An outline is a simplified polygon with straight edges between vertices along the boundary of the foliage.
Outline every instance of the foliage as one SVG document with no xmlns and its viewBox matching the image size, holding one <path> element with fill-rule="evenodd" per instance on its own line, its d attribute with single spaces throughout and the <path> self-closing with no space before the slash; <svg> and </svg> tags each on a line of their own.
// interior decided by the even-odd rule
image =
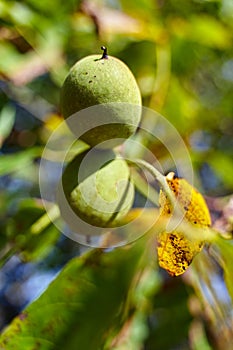
<svg viewBox="0 0 233 350">
<path fill-rule="evenodd" d="M 20 343 L 20 349 L 55 349 L 65 347 L 69 349 L 161 349 L 231 349 L 233 289 L 232 285 L 233 249 L 231 236 L 233 211 L 231 197 L 233 185 L 232 102 L 233 79 L 232 38 L 232 5 L 230 0 L 182 0 L 154 1 L 150 0 L 122 1 L 28 0 L 2 0 L 0 4 L 0 189 L 0 241 L 1 255 L 0 296 L 3 301 L 1 327 L 9 324 L 1 335 L 0 348 L 15 349 Z M 65 238 L 54 223 L 59 220 L 57 208 L 52 206 L 49 214 L 43 208 L 39 186 L 39 166 L 44 147 L 52 133 L 62 121 L 59 104 L 60 88 L 69 69 L 78 59 L 90 54 L 99 53 L 102 45 L 108 46 L 108 52 L 126 62 L 134 74 L 141 90 L 144 105 L 162 114 L 177 129 L 189 151 L 194 171 L 195 187 L 205 194 L 212 218 L 212 226 L 215 231 L 215 241 L 207 243 L 204 250 L 195 257 L 190 267 L 182 277 L 171 277 L 157 266 L 155 236 L 160 226 L 154 227 L 141 239 L 122 248 L 108 249 L 94 249 L 78 256 L 84 248 Z M 33 265 L 38 271 L 42 268 L 55 279 L 39 298 L 25 307 L 22 290 L 26 272 Z M 134 138 L 147 146 L 156 157 L 164 172 L 174 171 L 174 163 L 167 149 L 159 140 L 140 134 Z M 132 176 L 137 188 L 135 206 L 143 206 L 145 194 L 149 190 L 150 206 L 158 200 L 158 189 L 152 180 L 148 189 L 141 174 L 132 169 Z M 57 165 L 60 160 L 62 144 L 49 155 L 55 170 L 48 175 L 48 184 L 55 182 Z M 157 212 L 155 208 L 147 211 L 138 223 L 138 228 L 143 230 Z M 141 126 L 156 127 L 156 121 L 145 116 Z M 15 280 L 9 279 L 11 264 L 19 275 Z M 14 309 L 13 315 L 18 317 L 6 316 L 9 305 Z M 139 156 L 141 150 L 125 150 Z M 15 267 L 13 259 L 19 259 L 20 264 Z M 34 288 L 29 279 L 28 292 Z"/>
</svg>

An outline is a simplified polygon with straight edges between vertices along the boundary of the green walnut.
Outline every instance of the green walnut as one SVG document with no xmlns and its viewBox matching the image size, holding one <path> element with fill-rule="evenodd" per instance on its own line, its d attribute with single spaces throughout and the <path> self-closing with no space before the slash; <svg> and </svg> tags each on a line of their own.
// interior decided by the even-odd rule
<svg viewBox="0 0 233 350">
<path fill-rule="evenodd" d="M 81 139 L 91 146 L 97 146 L 101 148 L 111 148 L 116 146 L 135 133 L 140 121 L 141 115 L 141 96 L 139 88 L 135 79 L 129 68 L 120 60 L 112 56 L 108 56 L 106 48 L 102 47 L 104 52 L 101 58 L 99 55 L 90 55 L 78 61 L 71 69 L 63 84 L 61 91 L 61 111 L 71 130 L 75 134 Z M 101 142 L 113 140 L 103 146 Z M 77 113 L 87 108 L 86 112 Z"/>
<path fill-rule="evenodd" d="M 75 157 L 67 166 L 62 177 L 62 183 L 66 198 L 69 205 L 75 214 L 80 218 L 89 224 L 100 227 L 113 227 L 118 225 L 118 224 L 128 212 L 132 206 L 134 198 L 134 187 L 130 180 L 130 171 L 126 161 L 122 159 L 118 159 L 112 151 L 108 150 L 95 150 L 93 149 Z M 60 205 L 60 209 L 62 215 L 62 206 Z"/>
</svg>

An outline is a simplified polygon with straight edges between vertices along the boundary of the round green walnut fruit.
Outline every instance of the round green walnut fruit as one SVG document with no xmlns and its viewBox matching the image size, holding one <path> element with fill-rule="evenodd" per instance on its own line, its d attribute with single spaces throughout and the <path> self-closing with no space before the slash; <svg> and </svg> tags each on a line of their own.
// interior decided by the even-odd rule
<svg viewBox="0 0 233 350">
<path fill-rule="evenodd" d="M 118 145 L 135 133 L 140 121 L 141 115 L 141 96 L 139 88 L 135 79 L 129 68 L 120 60 L 112 56 L 108 56 L 106 48 L 102 47 L 104 51 L 103 56 L 95 55 L 90 55 L 78 61 L 71 69 L 63 84 L 61 91 L 61 111 L 68 125 L 73 133 L 92 147 L 97 146 L 101 148 L 111 148 Z"/>
<path fill-rule="evenodd" d="M 93 149 L 75 157 L 67 166 L 62 177 L 62 184 L 67 201 L 73 212 L 81 219 L 91 225 L 101 227 L 113 227 L 118 225 L 131 208 L 134 200 L 134 187 L 130 180 L 130 170 L 125 160 L 116 158 L 115 154 L 110 150 L 95 150 Z M 59 206 L 62 215 L 62 206 L 60 202 Z"/>
</svg>

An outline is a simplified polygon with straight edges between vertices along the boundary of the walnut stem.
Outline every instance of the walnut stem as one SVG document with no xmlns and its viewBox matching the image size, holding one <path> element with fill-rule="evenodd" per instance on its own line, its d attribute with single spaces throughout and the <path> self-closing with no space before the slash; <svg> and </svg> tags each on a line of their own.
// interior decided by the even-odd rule
<svg viewBox="0 0 233 350">
<path fill-rule="evenodd" d="M 101 58 L 102 59 L 108 59 L 107 48 L 105 46 L 101 46 L 101 50 L 103 50 L 103 54 Z"/>
</svg>

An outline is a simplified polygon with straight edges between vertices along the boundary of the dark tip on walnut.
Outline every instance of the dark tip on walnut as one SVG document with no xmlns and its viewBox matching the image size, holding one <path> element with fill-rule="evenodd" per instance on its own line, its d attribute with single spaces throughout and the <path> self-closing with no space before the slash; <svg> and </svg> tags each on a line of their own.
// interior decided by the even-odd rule
<svg viewBox="0 0 233 350">
<path fill-rule="evenodd" d="M 101 50 L 103 50 L 103 54 L 101 58 L 102 59 L 108 59 L 107 48 L 105 46 L 101 46 Z"/>
</svg>

